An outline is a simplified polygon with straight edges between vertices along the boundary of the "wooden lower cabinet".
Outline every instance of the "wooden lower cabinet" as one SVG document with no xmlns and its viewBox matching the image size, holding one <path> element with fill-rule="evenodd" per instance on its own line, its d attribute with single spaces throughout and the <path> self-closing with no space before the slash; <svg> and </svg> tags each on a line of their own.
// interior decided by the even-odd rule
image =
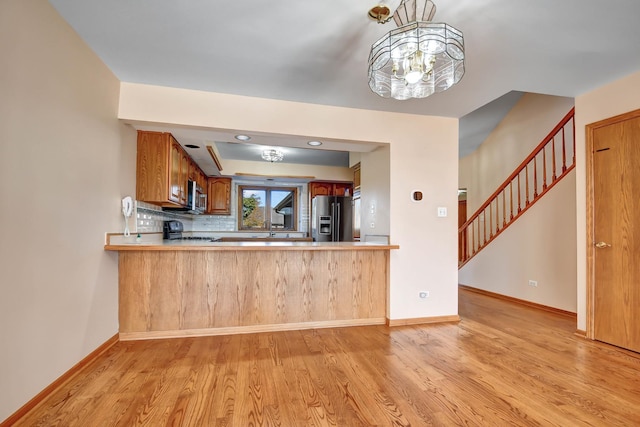
<svg viewBox="0 0 640 427">
<path fill-rule="evenodd" d="M 121 339 L 133 339 L 270 330 L 298 329 L 308 327 L 383 324 L 386 320 L 386 298 L 388 279 L 389 249 L 374 250 L 262 250 L 194 251 L 121 251 L 119 255 L 119 317 Z"/>
</svg>

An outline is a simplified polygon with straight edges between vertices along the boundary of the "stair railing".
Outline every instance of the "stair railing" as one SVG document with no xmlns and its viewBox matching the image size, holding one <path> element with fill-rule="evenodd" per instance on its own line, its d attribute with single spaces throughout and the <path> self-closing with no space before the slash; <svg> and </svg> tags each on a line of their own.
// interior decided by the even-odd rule
<svg viewBox="0 0 640 427">
<path fill-rule="evenodd" d="M 462 247 L 459 251 L 459 267 L 461 267 L 498 236 L 575 167 L 575 133 L 574 110 L 573 107 L 558 124 L 470 218 L 459 229 L 459 242 Z"/>
</svg>

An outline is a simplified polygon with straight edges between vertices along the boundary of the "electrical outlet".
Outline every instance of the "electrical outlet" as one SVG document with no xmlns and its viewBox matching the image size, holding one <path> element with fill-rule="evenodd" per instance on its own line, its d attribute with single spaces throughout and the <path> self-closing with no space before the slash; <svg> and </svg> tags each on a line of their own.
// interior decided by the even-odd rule
<svg viewBox="0 0 640 427">
<path fill-rule="evenodd" d="M 538 286 L 538 282 L 534 280 L 529 280 L 528 282 L 529 286 L 537 287 Z"/>
<path fill-rule="evenodd" d="M 419 293 L 419 297 L 422 299 L 425 299 L 429 297 L 429 291 L 422 291 Z"/>
</svg>

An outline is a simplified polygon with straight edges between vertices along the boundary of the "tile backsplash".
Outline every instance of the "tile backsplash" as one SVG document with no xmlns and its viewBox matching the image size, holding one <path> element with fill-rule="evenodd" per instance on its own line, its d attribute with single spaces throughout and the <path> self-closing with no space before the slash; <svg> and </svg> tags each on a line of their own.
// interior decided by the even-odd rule
<svg viewBox="0 0 640 427">
<path fill-rule="evenodd" d="M 183 222 L 186 230 L 187 224 L 191 222 L 191 215 L 176 214 L 176 213 L 162 211 L 160 207 L 147 203 L 139 201 L 136 201 L 136 232 L 143 232 L 147 233 L 152 232 L 163 232 L 163 221 L 173 219 L 177 219 Z"/>
<path fill-rule="evenodd" d="M 237 230 L 236 221 L 235 216 L 202 215 L 193 220 L 193 231 L 223 231 L 232 232 Z"/>
<path fill-rule="evenodd" d="M 231 210 L 231 215 L 194 215 L 176 212 L 164 211 L 158 206 L 144 202 L 136 201 L 136 233 L 146 233 L 163 232 L 163 221 L 175 219 L 179 220 L 183 223 L 185 232 L 196 231 L 208 231 L 231 232 L 237 231 L 237 211 L 236 202 L 232 203 Z M 298 219 L 298 233 L 306 233 L 310 230 L 309 219 L 309 206 L 308 206 L 306 186 L 301 186 L 299 189 L 299 209 L 300 215 Z M 237 185 L 232 186 L 232 200 L 236 200 L 237 194 Z"/>
</svg>

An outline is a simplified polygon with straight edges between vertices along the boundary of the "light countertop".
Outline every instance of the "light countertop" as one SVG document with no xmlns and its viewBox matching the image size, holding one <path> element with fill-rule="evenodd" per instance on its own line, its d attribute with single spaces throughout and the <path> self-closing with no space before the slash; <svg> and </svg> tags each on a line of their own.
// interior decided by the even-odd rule
<svg viewBox="0 0 640 427">
<path fill-rule="evenodd" d="M 276 241 L 272 242 L 258 241 L 226 242 L 220 242 L 185 240 L 164 240 L 160 242 L 150 243 L 130 243 L 108 244 L 104 246 L 104 249 L 110 251 L 239 251 L 249 251 L 274 250 L 279 251 L 314 250 L 341 250 L 348 251 L 355 250 L 359 251 L 366 250 L 382 250 L 399 249 L 399 245 L 368 242 L 324 242 Z"/>
</svg>

